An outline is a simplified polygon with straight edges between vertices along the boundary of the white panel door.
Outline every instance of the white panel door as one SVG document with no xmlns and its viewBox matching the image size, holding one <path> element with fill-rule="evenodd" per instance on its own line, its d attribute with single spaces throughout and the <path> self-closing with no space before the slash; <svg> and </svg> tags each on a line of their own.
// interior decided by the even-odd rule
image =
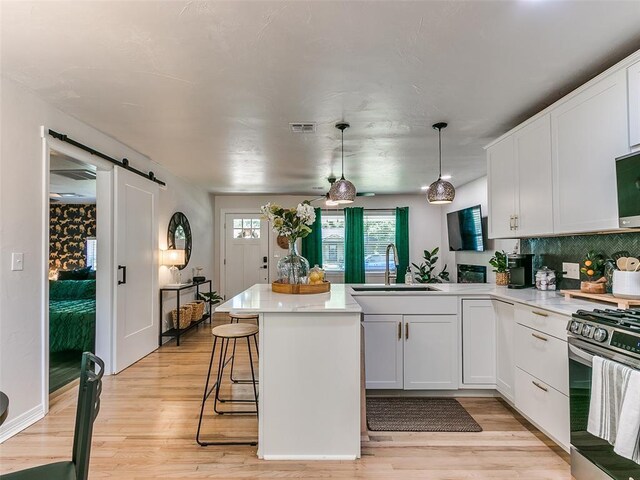
<svg viewBox="0 0 640 480">
<path fill-rule="evenodd" d="M 158 293 L 157 279 L 158 271 L 157 257 L 158 247 L 157 209 L 158 193 L 158 185 L 117 166 L 114 170 L 115 187 L 114 192 L 114 222 L 116 271 L 114 276 L 117 280 L 114 290 L 115 294 L 116 316 L 114 340 L 114 350 L 115 354 L 114 371 L 119 372 L 145 356 L 157 348 L 158 323 L 156 308 Z"/>
<path fill-rule="evenodd" d="M 624 69 L 605 78 L 551 111 L 554 212 L 554 233 L 574 233 L 618 228 L 615 168 L 615 158 L 629 152 L 627 108 L 627 75 Z"/>
<path fill-rule="evenodd" d="M 629 129 L 630 145 L 633 147 L 640 147 L 640 62 L 638 62 L 627 69 L 628 77 L 628 98 L 629 120 Z"/>
<path fill-rule="evenodd" d="M 489 238 L 514 238 L 512 218 L 515 214 L 516 184 L 514 142 L 513 136 L 510 136 L 489 148 L 487 152 L 488 166 L 488 214 Z"/>
<path fill-rule="evenodd" d="M 363 323 L 364 331 L 366 389 L 403 389 L 403 362 L 402 315 L 365 315 Z"/>
<path fill-rule="evenodd" d="M 516 211 L 516 232 L 518 237 L 550 234 L 553 233 L 553 201 L 550 115 L 548 114 L 526 126 L 514 134 L 515 150 L 517 161 L 517 180 Z"/>
<path fill-rule="evenodd" d="M 515 399 L 515 368 L 514 345 L 515 316 L 514 305 L 509 303 L 497 300 L 492 300 L 496 319 L 496 383 L 498 391 L 512 403 Z"/>
<path fill-rule="evenodd" d="M 491 299 L 475 300 L 464 299 L 462 311 L 463 373 L 463 384 L 492 385 L 496 383 L 496 321 Z"/>
<path fill-rule="evenodd" d="M 225 221 L 225 265 L 224 272 L 225 298 L 230 298 L 258 283 L 268 283 L 269 266 L 268 261 L 269 256 L 268 249 L 268 227 L 267 222 L 259 213 L 235 214 L 226 214 Z"/>
<path fill-rule="evenodd" d="M 404 315 L 404 389 L 458 389 L 458 338 L 457 315 Z"/>
</svg>

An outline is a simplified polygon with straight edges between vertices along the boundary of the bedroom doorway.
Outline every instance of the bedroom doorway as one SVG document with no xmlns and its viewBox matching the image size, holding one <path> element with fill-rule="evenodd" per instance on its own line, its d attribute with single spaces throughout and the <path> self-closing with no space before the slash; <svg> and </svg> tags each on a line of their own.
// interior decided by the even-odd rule
<svg viewBox="0 0 640 480">
<path fill-rule="evenodd" d="M 82 352 L 87 351 L 96 352 L 96 294 L 98 261 L 97 196 L 97 168 L 55 150 L 50 150 L 49 163 L 49 305 L 48 327 L 49 335 L 49 395 L 73 382 L 79 377 Z"/>
</svg>

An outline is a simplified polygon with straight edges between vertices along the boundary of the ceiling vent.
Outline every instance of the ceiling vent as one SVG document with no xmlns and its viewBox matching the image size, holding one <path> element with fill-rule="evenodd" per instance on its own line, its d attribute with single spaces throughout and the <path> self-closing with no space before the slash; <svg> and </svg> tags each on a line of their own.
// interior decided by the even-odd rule
<svg viewBox="0 0 640 480">
<path fill-rule="evenodd" d="M 86 169 L 70 169 L 68 170 L 52 170 L 51 173 L 57 175 L 74 180 L 96 180 L 96 174 L 94 171 Z"/>
<path fill-rule="evenodd" d="M 292 133 L 315 133 L 316 129 L 316 124 L 314 123 L 290 123 L 290 128 Z"/>
</svg>

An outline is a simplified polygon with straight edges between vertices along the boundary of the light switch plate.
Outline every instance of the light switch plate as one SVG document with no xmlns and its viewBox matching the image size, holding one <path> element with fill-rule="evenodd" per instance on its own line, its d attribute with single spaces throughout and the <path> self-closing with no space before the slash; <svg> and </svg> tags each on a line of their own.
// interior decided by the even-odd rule
<svg viewBox="0 0 640 480">
<path fill-rule="evenodd" d="M 563 262 L 562 266 L 563 272 L 567 272 L 564 274 L 564 278 L 571 279 L 576 279 L 576 280 L 580 279 L 580 268 L 578 263 L 573 263 Z"/>
<path fill-rule="evenodd" d="M 22 253 L 12 253 L 11 262 L 11 270 L 14 271 L 21 271 L 23 270 L 24 258 L 24 254 Z"/>
</svg>

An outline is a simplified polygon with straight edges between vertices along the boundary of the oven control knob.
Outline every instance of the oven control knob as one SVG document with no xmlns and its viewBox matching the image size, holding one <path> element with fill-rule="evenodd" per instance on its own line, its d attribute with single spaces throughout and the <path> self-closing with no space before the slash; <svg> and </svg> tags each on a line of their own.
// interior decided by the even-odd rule
<svg viewBox="0 0 640 480">
<path fill-rule="evenodd" d="M 597 328 L 594 333 L 593 337 L 596 341 L 600 342 L 604 342 L 607 338 L 608 334 L 606 330 L 602 328 Z"/>
<path fill-rule="evenodd" d="M 573 321 L 570 327 L 572 333 L 577 334 L 579 335 L 582 329 L 582 323 L 575 321 Z"/>
<path fill-rule="evenodd" d="M 585 337 L 590 338 L 592 335 L 593 331 L 593 327 L 590 325 L 584 325 L 582 331 L 582 336 Z"/>
</svg>

